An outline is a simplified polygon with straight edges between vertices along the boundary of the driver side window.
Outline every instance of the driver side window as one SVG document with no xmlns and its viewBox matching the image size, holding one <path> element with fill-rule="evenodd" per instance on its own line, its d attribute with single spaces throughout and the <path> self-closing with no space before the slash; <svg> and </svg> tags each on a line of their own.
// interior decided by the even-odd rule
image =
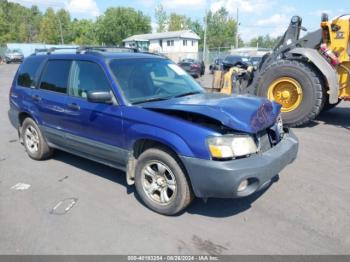
<svg viewBox="0 0 350 262">
<path fill-rule="evenodd" d="M 69 86 L 69 95 L 86 99 L 88 91 L 111 91 L 110 85 L 106 76 L 104 72 L 101 67 L 97 64 L 93 62 L 85 61 L 73 61 L 70 77 Z"/>
</svg>

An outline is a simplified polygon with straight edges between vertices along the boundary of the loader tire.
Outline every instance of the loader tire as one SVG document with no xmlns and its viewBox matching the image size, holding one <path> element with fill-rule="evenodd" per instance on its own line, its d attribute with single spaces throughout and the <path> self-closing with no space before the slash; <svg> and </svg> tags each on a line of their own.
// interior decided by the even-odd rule
<svg viewBox="0 0 350 262">
<path fill-rule="evenodd" d="M 323 79 L 312 65 L 300 61 L 290 60 L 279 60 L 266 67 L 259 77 L 256 82 L 257 95 L 259 96 L 266 97 L 282 104 L 282 117 L 285 124 L 294 127 L 304 125 L 313 120 L 320 114 L 325 102 L 325 93 L 323 87 Z"/>
</svg>

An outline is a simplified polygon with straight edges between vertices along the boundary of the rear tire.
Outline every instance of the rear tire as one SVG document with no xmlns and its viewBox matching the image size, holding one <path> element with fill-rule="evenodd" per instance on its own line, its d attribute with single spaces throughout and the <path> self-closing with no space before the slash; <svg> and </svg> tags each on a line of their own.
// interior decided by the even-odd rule
<svg viewBox="0 0 350 262">
<path fill-rule="evenodd" d="M 325 102 L 325 93 L 323 87 L 322 77 L 318 75 L 318 72 L 309 64 L 298 61 L 290 60 L 279 60 L 268 66 L 261 74 L 257 82 L 257 96 L 268 97 L 269 88 L 277 79 L 288 78 L 293 80 L 300 84 L 300 88 L 302 89 L 302 98 L 299 105 L 294 109 L 288 112 L 284 112 L 282 107 L 282 116 L 285 124 L 294 127 L 304 125 L 313 120 L 320 114 Z"/>
<path fill-rule="evenodd" d="M 155 212 L 165 215 L 175 215 L 187 207 L 193 199 L 193 194 L 184 170 L 181 163 L 178 159 L 175 154 L 165 148 L 150 148 L 143 152 L 137 160 L 135 171 L 135 184 L 138 195 L 140 196 L 145 205 Z"/>
<path fill-rule="evenodd" d="M 34 120 L 30 118 L 26 118 L 23 123 L 22 126 L 22 133 L 23 141 L 26 151 L 29 156 L 30 157 L 35 160 L 43 160 L 48 158 L 53 154 L 53 150 L 49 147 L 43 135 L 38 126 Z"/>
</svg>

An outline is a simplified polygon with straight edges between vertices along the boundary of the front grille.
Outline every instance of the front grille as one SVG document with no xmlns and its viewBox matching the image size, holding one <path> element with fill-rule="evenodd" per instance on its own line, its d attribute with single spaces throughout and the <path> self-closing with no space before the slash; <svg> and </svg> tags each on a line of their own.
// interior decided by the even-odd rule
<svg viewBox="0 0 350 262">
<path fill-rule="evenodd" d="M 257 139 L 257 143 L 259 150 L 259 152 L 263 153 L 269 150 L 280 142 L 281 140 L 280 134 L 277 133 L 275 126 L 272 127 L 267 129 L 263 131 L 258 133 L 256 139 Z"/>
<path fill-rule="evenodd" d="M 265 131 L 260 133 L 257 135 L 257 143 L 259 150 L 259 152 L 263 153 L 267 151 L 272 148 L 272 144 L 268 133 L 269 132 Z"/>
</svg>

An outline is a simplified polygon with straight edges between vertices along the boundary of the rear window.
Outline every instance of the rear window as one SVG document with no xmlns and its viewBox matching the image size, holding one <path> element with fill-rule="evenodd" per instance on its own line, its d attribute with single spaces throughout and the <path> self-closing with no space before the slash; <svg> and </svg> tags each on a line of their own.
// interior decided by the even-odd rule
<svg viewBox="0 0 350 262">
<path fill-rule="evenodd" d="M 242 61 L 242 58 L 238 56 L 228 56 L 224 59 L 224 63 L 231 64 L 233 64 L 237 62 Z"/>
<path fill-rule="evenodd" d="M 50 90 L 51 91 L 61 93 L 66 93 L 67 89 L 67 85 L 68 79 L 71 63 L 71 61 L 63 60 L 50 60 L 47 64 L 45 69 L 43 73 L 40 85 L 40 89 Z"/>
<path fill-rule="evenodd" d="M 20 67 L 17 82 L 18 85 L 24 87 L 28 87 L 33 86 L 36 84 L 34 82 L 36 73 L 37 73 L 39 67 L 43 60 L 39 57 L 32 57 L 27 59 L 26 59 Z"/>
</svg>

